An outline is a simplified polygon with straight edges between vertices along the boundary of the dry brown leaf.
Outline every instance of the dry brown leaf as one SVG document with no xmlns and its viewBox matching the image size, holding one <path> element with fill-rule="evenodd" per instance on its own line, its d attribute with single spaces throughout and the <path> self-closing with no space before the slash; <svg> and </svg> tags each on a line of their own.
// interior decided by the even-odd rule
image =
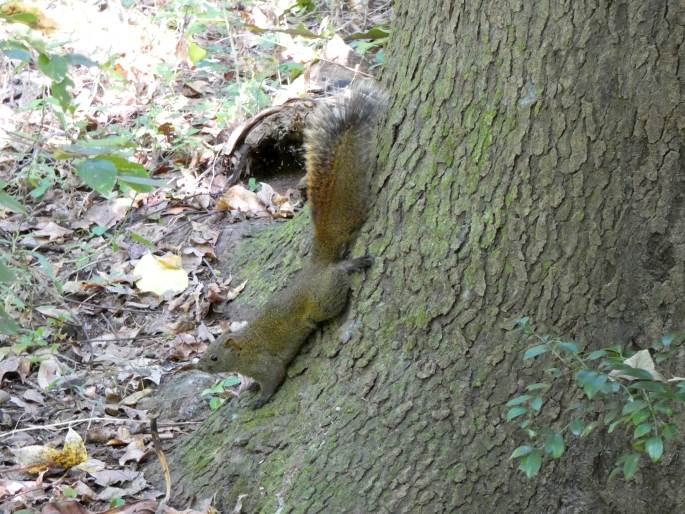
<svg viewBox="0 0 685 514">
<path fill-rule="evenodd" d="M 110 228 L 125 217 L 127 212 L 131 208 L 133 200 L 130 198 L 117 198 L 93 205 L 86 213 L 85 218 L 86 220 L 101 227 Z"/>
<path fill-rule="evenodd" d="M 137 464 L 144 457 L 146 453 L 146 449 L 143 435 L 136 435 L 133 439 L 127 446 L 124 455 L 120 456 L 119 463 L 123 467 L 128 461 L 135 461 Z"/>
<path fill-rule="evenodd" d="M 52 221 L 44 223 L 38 223 L 39 230 L 33 231 L 33 237 L 47 237 L 50 242 L 57 240 L 63 240 L 66 236 L 71 235 L 73 231 L 62 227 Z"/>
<path fill-rule="evenodd" d="M 58 361 L 53 357 L 51 356 L 44 360 L 40 364 L 37 377 L 38 386 L 43 390 L 47 390 L 53 382 L 61 377 L 61 367 Z"/>
<path fill-rule="evenodd" d="M 244 281 L 244 282 L 235 287 L 230 290 L 229 291 L 226 296 L 226 301 L 231 301 L 235 299 L 244 289 L 246 287 L 247 281 Z"/>
<path fill-rule="evenodd" d="M 68 501 L 57 501 L 45 504 L 41 510 L 41 514 L 92 514 L 78 502 L 74 500 L 70 500 Z"/>
<path fill-rule="evenodd" d="M 267 210 L 255 193 L 248 190 L 242 186 L 237 185 L 230 188 L 218 199 L 215 208 L 219 211 L 237 211 L 253 215 L 262 214 Z"/>
<path fill-rule="evenodd" d="M 16 356 L 11 356 L 0 361 L 0 384 L 3 378 L 6 373 L 10 373 L 17 372 L 19 368 L 20 362 L 20 358 Z"/>
<path fill-rule="evenodd" d="M 24 392 L 22 396 L 27 400 L 37 403 L 39 403 L 43 404 L 44 402 L 44 397 L 37 391 L 33 389 L 28 389 L 28 390 Z"/>
<path fill-rule="evenodd" d="M 156 501 L 150 500 L 143 500 L 127 505 L 111 509 L 101 514 L 154 514 L 157 510 L 158 505 Z M 164 514 L 167 511 L 163 510 Z"/>
<path fill-rule="evenodd" d="M 143 397 L 147 396 L 153 392 L 153 389 L 149 388 L 145 388 L 144 390 L 138 391 L 127 396 L 120 401 L 121 404 L 131 406 L 135 406 Z"/>
<path fill-rule="evenodd" d="M 139 477 L 141 473 L 133 470 L 125 469 L 105 469 L 89 473 L 94 479 L 99 486 L 106 487 L 118 483 L 122 483 L 134 480 Z"/>
</svg>

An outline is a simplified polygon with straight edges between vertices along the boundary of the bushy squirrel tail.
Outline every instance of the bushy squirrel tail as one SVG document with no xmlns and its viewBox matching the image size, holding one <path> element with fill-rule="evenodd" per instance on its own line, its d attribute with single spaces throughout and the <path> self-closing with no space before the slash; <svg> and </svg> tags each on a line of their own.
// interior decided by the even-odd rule
<svg viewBox="0 0 685 514">
<path fill-rule="evenodd" d="M 305 153 L 306 157 L 308 196 L 314 227 L 314 259 L 328 263 L 338 261 L 358 228 L 364 223 L 369 206 L 370 192 L 370 177 L 375 164 L 374 130 L 379 113 L 385 108 L 387 101 L 385 93 L 372 81 L 368 80 L 354 85 L 345 93 L 334 99 L 332 105 L 322 104 L 309 117 L 309 126 L 305 132 Z"/>
</svg>

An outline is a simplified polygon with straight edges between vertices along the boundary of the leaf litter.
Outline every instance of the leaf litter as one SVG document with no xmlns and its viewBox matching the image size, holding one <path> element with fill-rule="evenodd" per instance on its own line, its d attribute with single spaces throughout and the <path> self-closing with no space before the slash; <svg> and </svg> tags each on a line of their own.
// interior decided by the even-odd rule
<svg viewBox="0 0 685 514">
<path fill-rule="evenodd" d="M 222 229 L 237 222 L 289 219 L 303 207 L 296 178 L 282 182 L 266 178 L 247 185 L 238 185 L 230 170 L 259 123 L 287 110 L 290 101 L 337 79 L 323 72 L 311 40 L 324 25 L 311 18 L 295 29 L 279 29 L 279 20 L 292 15 L 291 8 L 260 1 L 249 10 L 239 6 L 228 13 L 244 24 L 223 40 L 210 30 L 185 37 L 154 18 L 172 14 L 162 10 L 147 16 L 140 10 L 70 1 L 57 3 L 37 2 L 35 8 L 8 1 L 2 8 L 33 13 L 43 31 L 69 42 L 63 49 L 80 54 L 85 65 L 69 68 L 77 119 L 89 138 L 77 139 L 51 110 L 30 107 L 43 99 L 51 81 L 30 65 L 20 70 L 0 55 L 0 150 L 0 236 L 23 251 L 8 261 L 21 272 L 12 284 L 13 296 L 6 313 L 22 327 L 37 327 L 32 332 L 0 339 L 0 512 L 41 508 L 43 513 L 154 512 L 163 493 L 146 482 L 140 465 L 153 457 L 149 403 L 161 383 L 203 351 L 224 329 L 244 326 L 244 320 L 216 317 L 220 306 L 237 298 L 249 284 L 222 275 L 215 249 Z M 294 79 L 279 75 L 280 87 L 270 89 L 274 109 L 251 93 L 245 78 L 272 61 L 306 67 L 311 71 Z M 199 410 L 182 401 L 187 417 L 160 423 L 159 439 L 168 440 L 189 432 L 209 413 L 204 402 Z M 387 4 L 383 8 L 348 15 L 351 28 L 387 23 Z M 330 63 L 351 48 L 337 35 L 323 50 Z M 178 511 L 164 504 L 161 512 L 212 512 L 208 498 L 189 509 Z M 141 170 L 156 182 L 156 189 L 141 191 L 136 178 Z M 86 159 L 92 175 L 59 159 Z M 108 172 L 115 165 L 129 167 L 114 180 Z M 2 40 L 17 36 L 0 26 Z M 23 201 L 12 205 L 5 190 Z M 350 72 L 357 64 L 345 62 L 340 66 Z M 206 47 L 223 47 L 207 56 Z M 277 40 L 281 50 L 275 51 L 270 39 Z M 210 384 L 200 384 L 196 396 Z M 244 90 L 230 92 L 235 83 Z M 48 153 L 53 159 L 35 158 Z"/>
</svg>

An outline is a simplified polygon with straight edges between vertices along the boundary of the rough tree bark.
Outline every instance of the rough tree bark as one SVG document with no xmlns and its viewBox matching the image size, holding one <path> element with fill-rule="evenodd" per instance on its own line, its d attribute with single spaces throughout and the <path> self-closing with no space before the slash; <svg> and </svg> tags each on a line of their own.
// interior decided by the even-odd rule
<svg viewBox="0 0 685 514">
<path fill-rule="evenodd" d="M 355 290 L 348 314 L 317 332 L 295 363 L 285 384 L 268 405 L 256 412 L 229 406 L 215 414 L 171 455 L 178 496 L 214 494 L 227 511 L 242 493 L 245 512 L 552 512 L 653 513 L 680 512 L 685 502 L 682 453 L 670 452 L 661 466 L 647 466 L 633 483 L 606 480 L 616 458 L 625 447 L 596 435 L 572 448 L 560 462 L 544 466 L 540 479 L 527 482 L 507 458 L 520 442 L 503 423 L 503 405 L 524 381 L 540 375 L 540 369 L 521 363 L 525 342 L 510 330 L 517 318 L 528 314 L 538 327 L 590 344 L 632 343 L 640 348 L 670 328 L 683 328 L 685 311 L 685 148 L 685 10 L 680 0 L 530 2 L 497 0 L 473 2 L 397 0 L 384 80 L 393 97 L 387 118 L 379 129 L 380 164 L 375 177 L 375 205 L 353 251 L 375 255 L 375 264 Z M 276 256 L 297 268 L 308 222 L 303 217 L 283 233 L 256 238 L 254 253 L 276 241 Z M 561 390 L 554 399 L 560 413 L 573 397 Z"/>
</svg>

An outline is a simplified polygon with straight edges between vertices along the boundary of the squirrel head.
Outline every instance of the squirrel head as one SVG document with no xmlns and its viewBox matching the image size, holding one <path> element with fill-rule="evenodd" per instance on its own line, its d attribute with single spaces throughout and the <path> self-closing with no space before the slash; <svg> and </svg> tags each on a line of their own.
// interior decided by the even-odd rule
<svg viewBox="0 0 685 514">
<path fill-rule="evenodd" d="M 224 334 L 215 341 L 211 343 L 206 351 L 201 357 L 197 365 L 197 368 L 204 371 L 213 373 L 225 371 L 236 371 L 235 367 L 239 362 L 242 348 L 239 342 L 231 335 Z"/>
</svg>

